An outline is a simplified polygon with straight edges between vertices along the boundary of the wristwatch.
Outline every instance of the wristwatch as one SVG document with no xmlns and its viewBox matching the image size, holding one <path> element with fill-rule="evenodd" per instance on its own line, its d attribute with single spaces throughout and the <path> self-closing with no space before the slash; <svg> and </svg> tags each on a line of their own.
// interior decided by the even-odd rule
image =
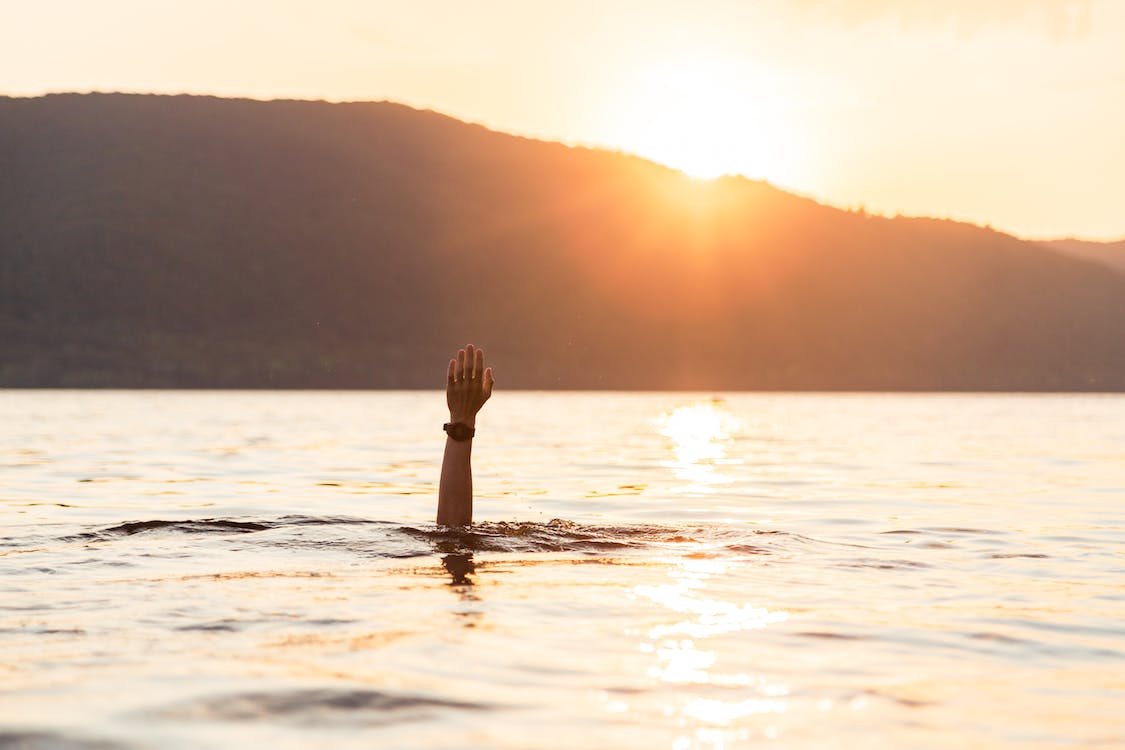
<svg viewBox="0 0 1125 750">
<path fill-rule="evenodd" d="M 454 441 L 467 441 L 474 437 L 475 433 L 475 429 L 461 422 L 452 422 L 443 424 L 443 429 Z"/>
</svg>

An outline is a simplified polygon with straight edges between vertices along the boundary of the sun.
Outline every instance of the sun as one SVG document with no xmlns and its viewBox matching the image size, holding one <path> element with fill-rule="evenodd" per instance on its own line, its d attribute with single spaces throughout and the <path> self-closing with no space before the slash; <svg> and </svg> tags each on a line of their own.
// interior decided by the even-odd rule
<svg viewBox="0 0 1125 750">
<path fill-rule="evenodd" d="M 783 158 L 790 145 L 779 125 L 776 97 L 765 76 L 734 61 L 701 56 L 668 60 L 639 67 L 630 78 L 627 89 L 620 94 L 612 116 L 615 146 L 668 165 L 697 178 L 710 178 L 734 173 L 775 180 L 784 176 Z"/>
</svg>

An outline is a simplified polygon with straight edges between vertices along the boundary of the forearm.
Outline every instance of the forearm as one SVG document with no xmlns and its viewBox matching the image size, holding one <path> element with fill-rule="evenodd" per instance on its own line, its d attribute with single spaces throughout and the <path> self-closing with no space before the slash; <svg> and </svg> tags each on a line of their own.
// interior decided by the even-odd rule
<svg viewBox="0 0 1125 750">
<path fill-rule="evenodd" d="M 472 482 L 471 461 L 472 439 L 459 442 L 447 436 L 440 478 L 437 515 L 436 522 L 442 525 L 468 525 L 472 523 Z"/>
<path fill-rule="evenodd" d="M 472 485 L 471 462 L 472 436 L 475 430 L 476 415 L 491 395 L 494 381 L 491 368 L 484 367 L 484 352 L 470 344 L 458 351 L 456 358 L 450 360 L 447 371 L 446 399 L 451 421 L 444 427 L 448 431 L 440 478 L 437 517 L 438 525 L 465 526 L 472 524 Z"/>
</svg>

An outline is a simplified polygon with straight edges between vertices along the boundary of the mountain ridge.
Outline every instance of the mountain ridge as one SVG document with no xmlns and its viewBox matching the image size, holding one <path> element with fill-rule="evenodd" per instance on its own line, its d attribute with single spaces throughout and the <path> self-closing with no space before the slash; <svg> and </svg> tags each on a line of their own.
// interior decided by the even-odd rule
<svg viewBox="0 0 1125 750">
<path fill-rule="evenodd" d="M 1125 274 L 1125 239 L 1113 241 L 1095 241 L 1072 238 L 1064 238 L 1052 240 L 1040 241 L 1043 245 L 1071 256 L 1096 262 Z"/>
<path fill-rule="evenodd" d="M 1125 281 L 1102 267 L 996 231 L 948 220 L 870 216 L 827 206 L 739 176 L 701 182 L 637 156 L 510 135 L 407 105 L 118 94 L 58 95 L 0 102 L 0 202 L 0 386 L 438 387 L 448 350 L 472 339 L 488 348 L 503 386 L 539 388 L 930 390 L 1125 390 L 1125 347 L 1118 332 L 1125 317 Z"/>
</svg>

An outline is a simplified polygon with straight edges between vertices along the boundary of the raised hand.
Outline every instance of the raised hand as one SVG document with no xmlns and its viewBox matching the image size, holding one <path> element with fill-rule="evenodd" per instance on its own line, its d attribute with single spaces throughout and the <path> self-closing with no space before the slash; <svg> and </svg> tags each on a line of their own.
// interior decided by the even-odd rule
<svg viewBox="0 0 1125 750">
<path fill-rule="evenodd" d="M 465 348 L 458 351 L 456 358 L 450 360 L 448 365 L 446 393 L 451 422 L 460 422 L 474 428 L 476 415 L 491 395 L 494 382 L 492 369 L 484 367 L 484 351 L 469 343 Z"/>
<path fill-rule="evenodd" d="M 443 525 L 462 526 L 471 524 L 473 513 L 471 457 L 473 440 L 472 433 L 461 435 L 447 425 L 448 432 L 439 483 L 437 523 Z M 491 395 L 494 381 L 491 368 L 484 367 L 484 352 L 470 344 L 458 352 L 457 357 L 448 363 L 446 394 L 451 423 L 463 423 L 474 430 L 476 415 Z"/>
</svg>

